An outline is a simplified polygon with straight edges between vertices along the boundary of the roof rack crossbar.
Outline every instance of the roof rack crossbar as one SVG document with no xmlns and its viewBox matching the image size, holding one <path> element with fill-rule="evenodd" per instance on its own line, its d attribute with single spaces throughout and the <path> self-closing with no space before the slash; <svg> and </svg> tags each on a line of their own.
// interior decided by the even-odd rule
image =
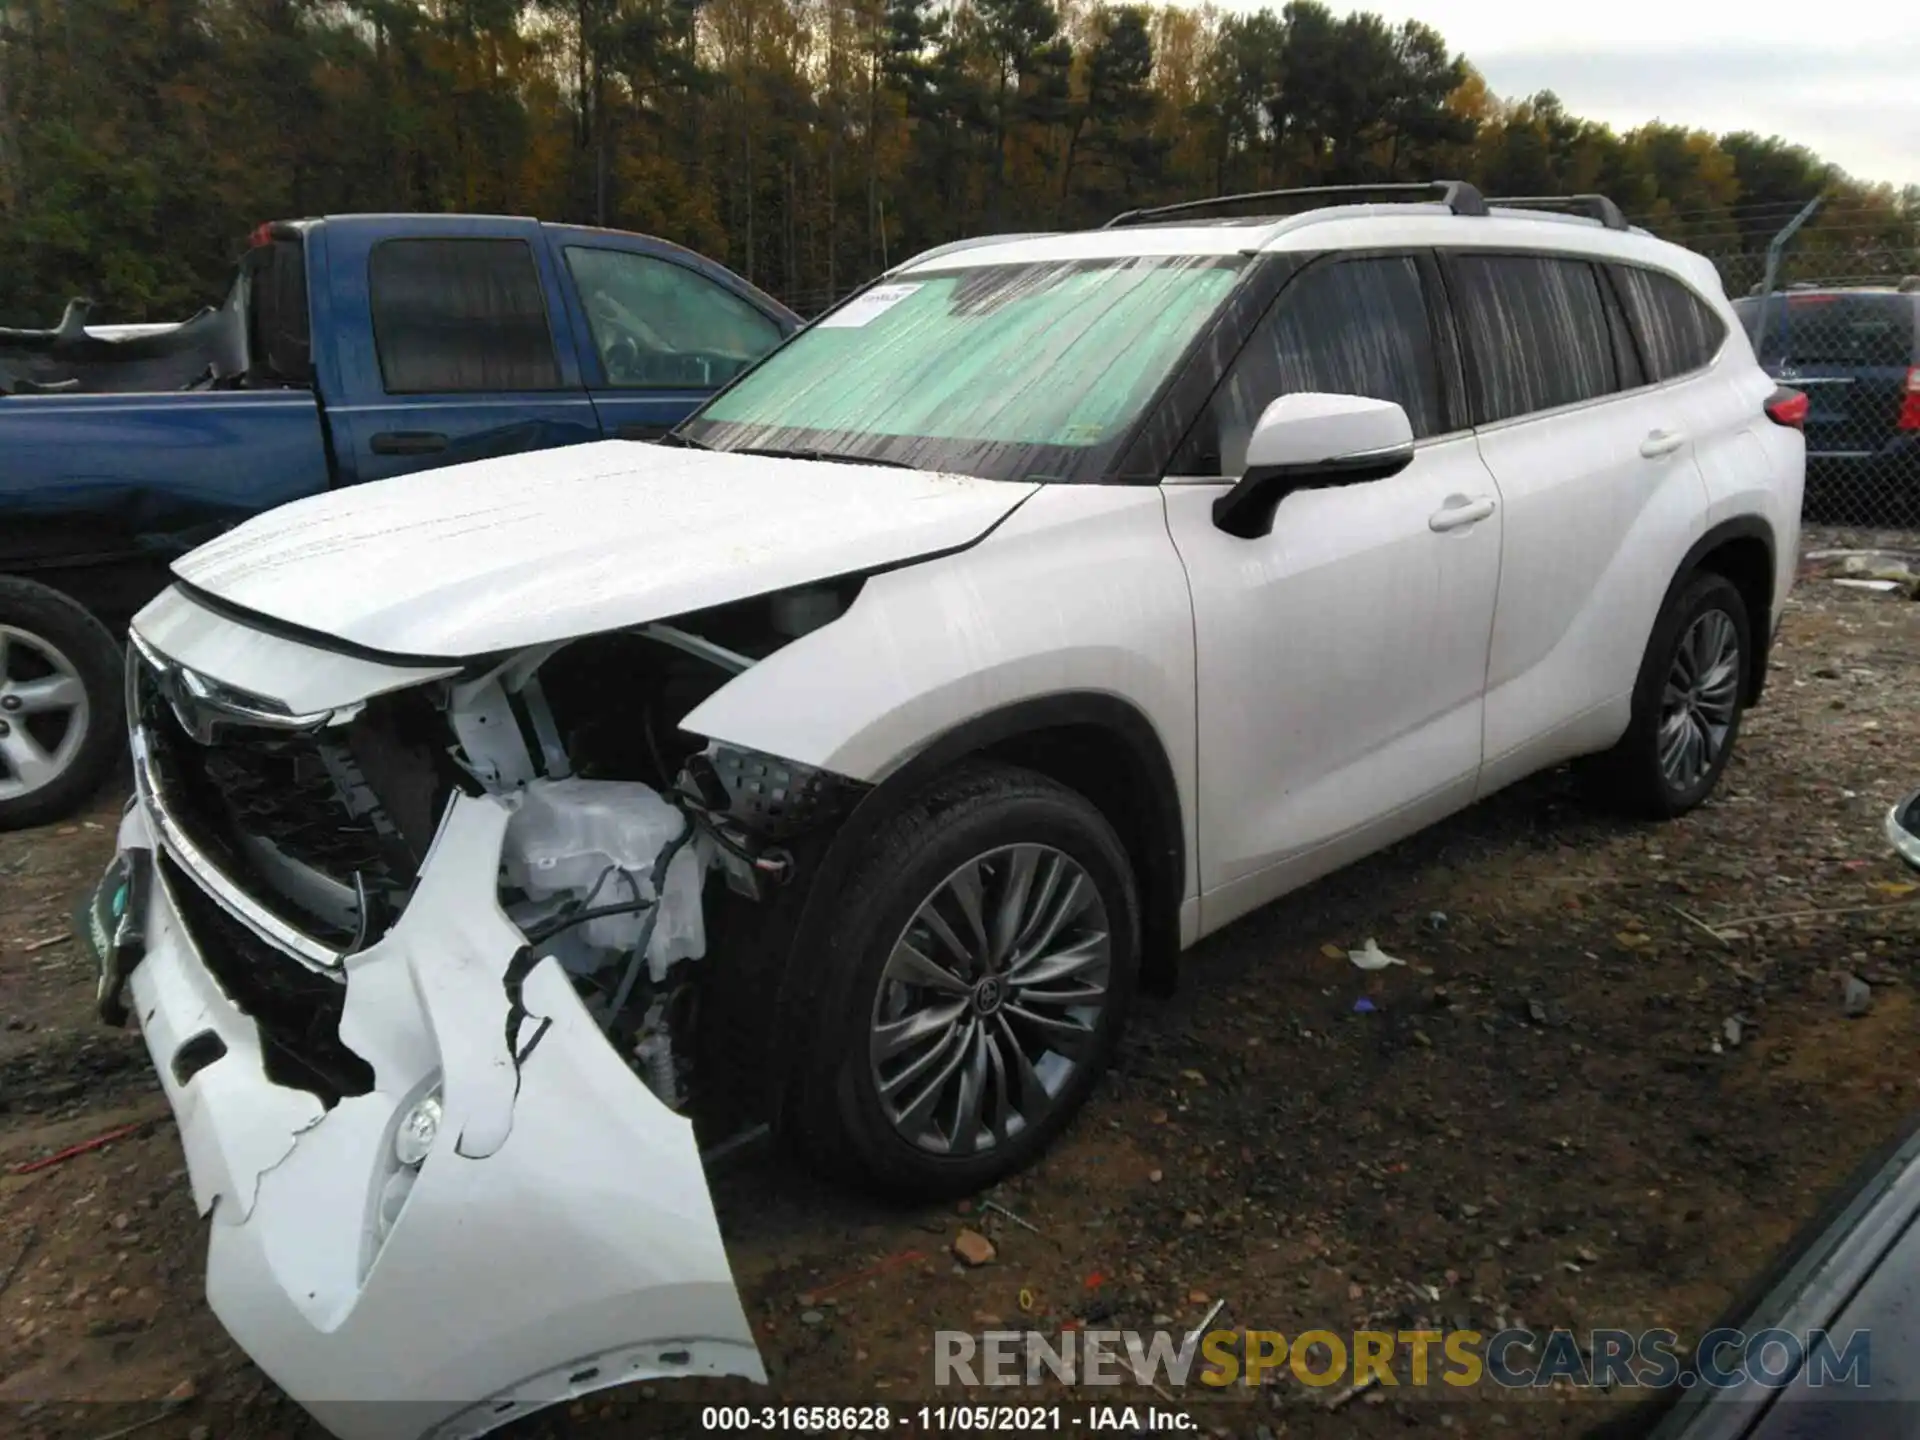
<svg viewBox="0 0 1920 1440">
<path fill-rule="evenodd" d="M 1428 182 L 1319 186 L 1249 192 L 1126 211 L 1111 218 L 1100 228 L 1107 229 L 1228 206 L 1268 200 L 1329 197 L 1353 197 L 1395 195 L 1441 200 L 1457 215 L 1486 216 L 1488 207 L 1476 188 L 1465 181 L 1440 180 Z"/>
<path fill-rule="evenodd" d="M 1630 228 L 1621 210 L 1611 198 L 1600 194 L 1577 194 L 1563 197 L 1540 196 L 1486 197 L 1488 206 L 1582 215 L 1598 221 L 1609 230 L 1625 231 Z"/>
</svg>

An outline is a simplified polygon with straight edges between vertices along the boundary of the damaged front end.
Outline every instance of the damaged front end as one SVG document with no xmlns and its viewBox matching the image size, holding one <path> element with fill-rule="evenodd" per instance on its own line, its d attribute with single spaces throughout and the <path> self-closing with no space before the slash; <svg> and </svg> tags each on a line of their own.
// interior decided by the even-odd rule
<svg viewBox="0 0 1920 1440">
<path fill-rule="evenodd" d="M 674 722 L 758 658 L 839 613 L 847 595 L 818 587 L 464 667 L 348 659 L 264 632 L 235 633 L 175 590 L 137 619 L 128 664 L 137 797 L 121 826 L 121 852 L 150 860 L 143 954 L 127 979 L 129 998 L 180 1124 L 197 1205 L 211 1219 L 208 1300 L 261 1368 L 341 1437 L 475 1436 L 535 1407 L 625 1381 L 691 1374 L 765 1376 L 715 1222 L 694 1121 L 716 1139 L 752 1117 L 739 968 L 765 963 L 737 938 L 764 934 L 811 838 L 830 830 L 862 788 L 833 774 L 688 736 Z"/>
</svg>

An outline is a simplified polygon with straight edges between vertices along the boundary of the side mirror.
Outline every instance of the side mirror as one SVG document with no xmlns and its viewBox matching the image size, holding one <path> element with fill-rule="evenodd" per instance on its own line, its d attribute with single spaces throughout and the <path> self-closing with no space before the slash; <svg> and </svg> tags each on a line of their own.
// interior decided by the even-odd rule
<svg viewBox="0 0 1920 1440">
<path fill-rule="evenodd" d="M 1278 505 L 1294 490 L 1360 483 L 1386 478 L 1404 469 L 1414 456 L 1410 419 L 1398 403 L 1342 394 L 1300 393 L 1278 397 L 1264 410 L 1249 440 L 1246 471 L 1236 485 L 1214 502 L 1213 519 L 1219 530 L 1245 539 L 1270 534 Z"/>
<path fill-rule="evenodd" d="M 1886 822 L 1887 837 L 1902 860 L 1911 868 L 1920 871 L 1920 791 L 1906 797 L 1892 808 Z"/>
</svg>

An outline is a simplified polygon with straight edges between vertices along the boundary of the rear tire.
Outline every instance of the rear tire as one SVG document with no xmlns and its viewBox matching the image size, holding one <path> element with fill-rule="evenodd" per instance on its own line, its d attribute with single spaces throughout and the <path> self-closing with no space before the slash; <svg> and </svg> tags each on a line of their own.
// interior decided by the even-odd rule
<svg viewBox="0 0 1920 1440">
<path fill-rule="evenodd" d="M 1113 1054 L 1136 988 L 1141 908 L 1126 851 L 1101 812 L 1084 797 L 1032 771 L 984 763 L 969 766 L 928 789 L 875 835 L 837 901 L 838 921 L 819 963 L 826 971 L 796 1023 L 810 1037 L 799 1061 L 791 1140 L 815 1168 L 900 1199 L 969 1194 L 1031 1163 L 1075 1116 Z"/>
<path fill-rule="evenodd" d="M 1741 592 L 1723 575 L 1699 571 L 1678 590 L 1658 617 L 1634 689 L 1631 722 L 1618 744 L 1584 766 L 1589 792 L 1605 805 L 1647 818 L 1672 819 L 1697 807 L 1713 792 L 1733 750 L 1744 711 L 1754 657 L 1750 619 Z"/>
<path fill-rule="evenodd" d="M 64 818 L 94 795 L 125 755 L 123 671 L 120 647 L 103 624 L 74 601 L 45 585 L 0 575 L 0 831 L 16 830 Z"/>
</svg>

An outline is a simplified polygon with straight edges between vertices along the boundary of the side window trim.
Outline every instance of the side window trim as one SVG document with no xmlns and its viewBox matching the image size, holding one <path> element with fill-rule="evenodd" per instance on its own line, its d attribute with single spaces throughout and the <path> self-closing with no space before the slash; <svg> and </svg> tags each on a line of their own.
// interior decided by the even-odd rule
<svg viewBox="0 0 1920 1440">
<path fill-rule="evenodd" d="M 1473 403 L 1468 387 L 1468 368 L 1465 343 L 1458 321 L 1452 291 L 1438 251 L 1424 248 L 1413 255 L 1420 273 L 1439 378 L 1442 425 L 1436 434 L 1416 441 L 1416 446 L 1471 432 L 1473 425 Z"/>
<path fill-rule="evenodd" d="M 368 313 L 375 363 L 380 375 L 381 394 L 392 397 L 442 395 L 554 394 L 576 389 L 568 383 L 561 335 L 556 329 L 549 286 L 534 247 L 525 237 L 484 235 L 401 235 L 383 236 L 368 247 L 365 259 Z M 382 252 L 401 245 L 440 244 L 517 245 L 525 255 L 540 301 L 540 312 L 554 378 L 550 385 L 502 390 L 491 388 L 458 389 L 394 389 L 387 373 L 387 357 L 381 339 L 381 308 L 374 279 L 376 262 Z"/>
</svg>

